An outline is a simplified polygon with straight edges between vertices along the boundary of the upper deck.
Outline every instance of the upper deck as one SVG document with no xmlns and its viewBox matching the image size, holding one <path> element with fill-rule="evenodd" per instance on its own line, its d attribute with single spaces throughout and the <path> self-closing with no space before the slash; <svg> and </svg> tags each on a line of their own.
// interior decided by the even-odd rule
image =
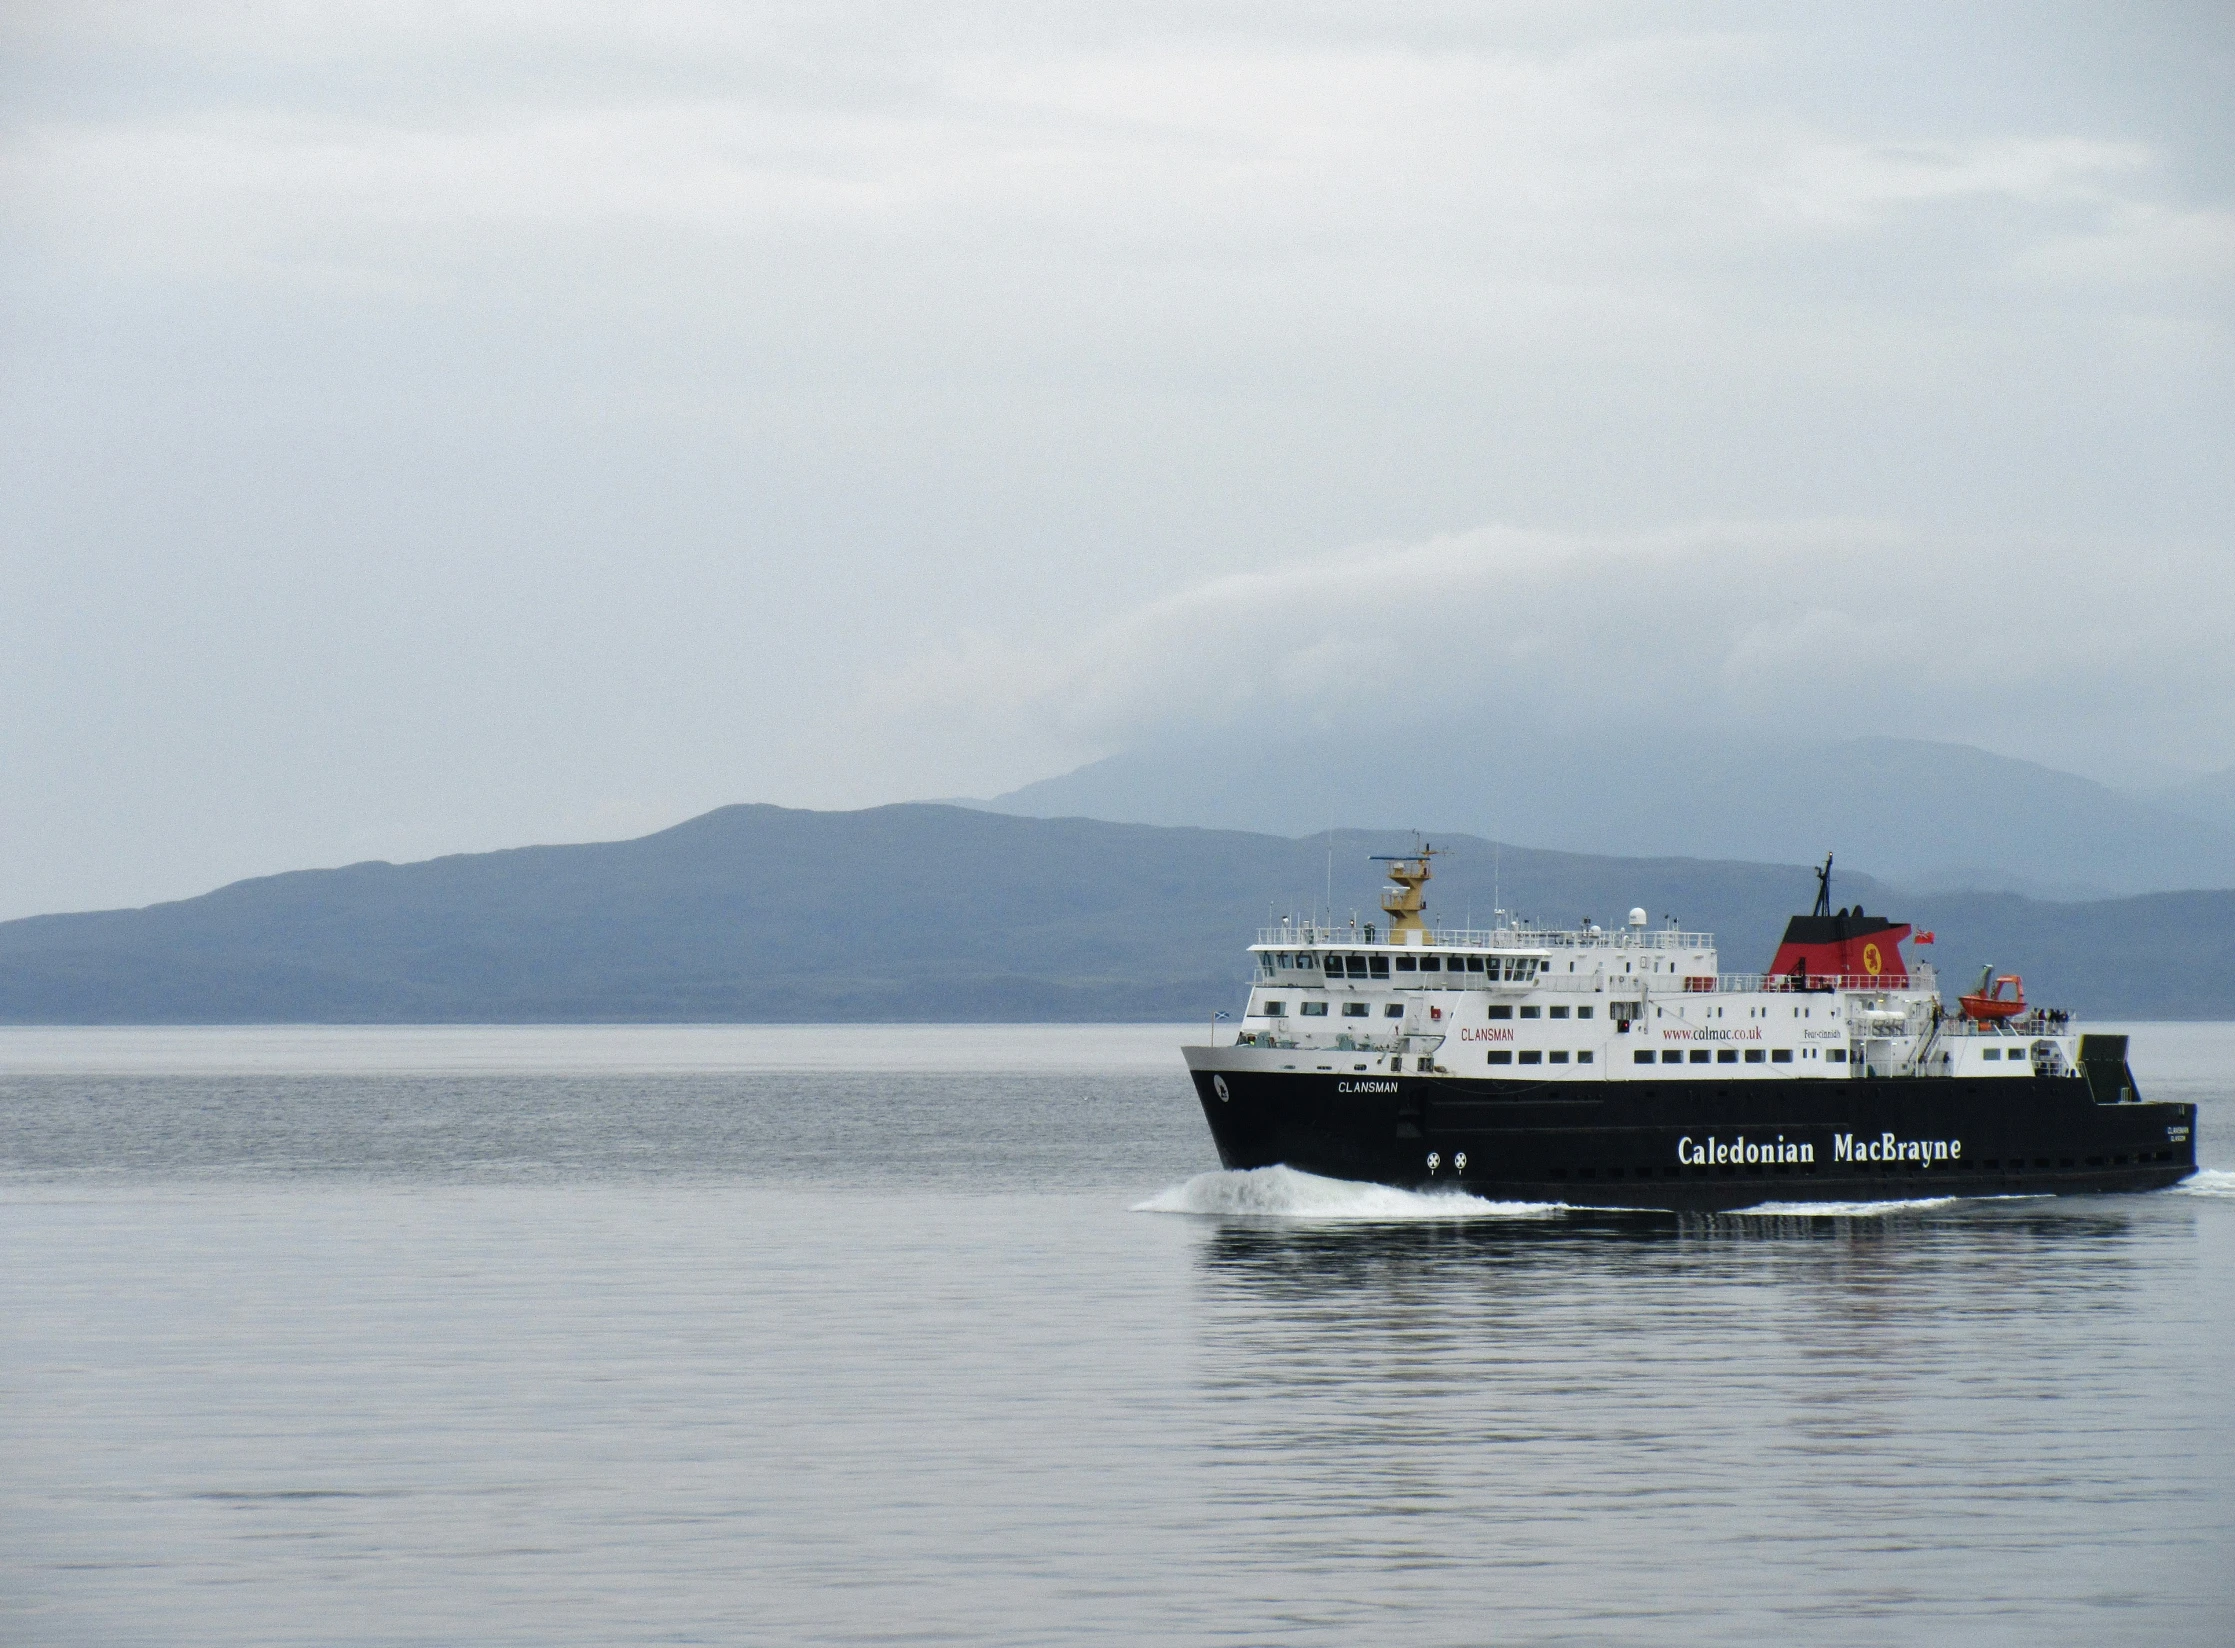
<svg viewBox="0 0 2235 1648">
<path fill-rule="evenodd" d="M 1366 987 L 1430 990 L 1466 989 L 1584 991 L 1614 988 L 1638 994 L 1713 988 L 1719 970 L 1712 935 L 1667 927 L 1547 929 L 1519 922 L 1486 929 L 1425 928 L 1385 935 L 1369 923 L 1339 929 L 1292 922 L 1264 929 L 1251 949 L 1258 979 L 1304 989 Z"/>
<path fill-rule="evenodd" d="M 1261 928 L 1252 949 L 1380 949 L 1393 954 L 1426 948 L 1527 953 L 1591 950 L 1715 952 L 1714 934 L 1679 930 L 1673 925 L 1658 929 L 1639 927 L 1556 929 L 1518 922 L 1486 929 L 1440 927 L 1407 934 L 1387 934 L 1372 923 L 1328 926 L 1310 922 L 1287 922 Z"/>
<path fill-rule="evenodd" d="M 1491 984 L 1589 991 L 1636 979 L 1647 993 L 1677 989 L 1689 994 L 1883 992 L 1938 993 L 1937 975 L 1929 963 L 1909 963 L 1906 978 L 1877 974 L 1722 973 L 1714 934 L 1674 926 L 1554 929 L 1518 923 L 1486 929 L 1436 928 L 1410 934 L 1383 934 L 1372 923 L 1337 927 L 1292 922 L 1262 928 L 1251 950 L 1260 978 L 1294 978 L 1306 988 L 1315 972 L 1328 984 L 1355 980 L 1416 988 L 1469 988 Z M 1485 976 L 1453 979 L 1458 972 Z"/>
</svg>

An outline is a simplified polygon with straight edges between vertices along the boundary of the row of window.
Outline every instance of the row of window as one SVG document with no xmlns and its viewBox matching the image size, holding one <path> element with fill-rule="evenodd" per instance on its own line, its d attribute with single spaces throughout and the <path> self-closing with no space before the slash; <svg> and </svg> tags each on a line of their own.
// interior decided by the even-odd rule
<svg viewBox="0 0 2235 1648">
<path fill-rule="evenodd" d="M 1523 1050 L 1497 1049 L 1486 1054 L 1489 1065 L 1505 1065 L 1509 1064 L 1534 1065 L 1545 1063 L 1558 1065 L 1570 1063 L 1571 1053 L 1565 1050 Z M 1572 1053 L 1573 1063 L 1586 1065 L 1594 1063 L 1594 1053 L 1588 1049 Z"/>
<path fill-rule="evenodd" d="M 1371 1016 L 1371 1004 L 1363 1001 L 1347 1001 L 1342 1004 L 1342 1016 L 1349 1018 L 1363 1018 Z M 1328 1016 L 1328 1002 L 1322 999 L 1305 1001 L 1299 1004 L 1299 1016 Z M 1259 1016 L 1273 1018 L 1286 1016 L 1285 1001 L 1269 1000 L 1261 1003 L 1257 1011 Z M 1403 1003 L 1390 1002 L 1383 1005 L 1383 1016 L 1393 1019 L 1402 1018 L 1406 1010 Z"/>
<path fill-rule="evenodd" d="M 1543 1007 L 1525 1004 L 1518 1009 L 1520 1019 L 1534 1020 L 1547 1015 L 1554 1020 L 1577 1019 L 1590 1021 L 1596 1014 L 1592 1005 Z M 1256 1010 L 1257 1015 L 1270 1018 L 1286 1016 L 1286 1005 L 1284 1000 L 1264 1000 Z M 1328 1016 L 1328 1001 L 1319 999 L 1300 1002 L 1298 1010 L 1300 1016 Z M 1347 1001 L 1342 1004 L 1344 1017 L 1371 1017 L 1371 1005 L 1363 1001 Z M 1501 1004 L 1489 1006 L 1488 1017 L 1493 1020 L 1512 1020 L 1516 1011 L 1513 1006 Z M 1404 1017 L 1405 1008 L 1402 1003 L 1391 1002 L 1383 1004 L 1383 1015 L 1391 1019 Z"/>
<path fill-rule="evenodd" d="M 1485 981 L 1526 982 L 1538 976 L 1544 966 L 1540 958 L 1469 955 L 1389 955 L 1329 954 L 1322 958 L 1307 952 L 1287 953 L 1260 952 L 1260 973 L 1270 977 L 1278 970 L 1324 971 L 1328 978 L 1389 979 L 1393 970 L 1399 974 L 1452 972 L 1484 975 Z"/>
<path fill-rule="evenodd" d="M 1761 1048 L 1681 1049 L 1660 1049 L 1657 1062 L 1668 1065 L 1687 1063 L 1696 1064 L 1769 1063 L 1783 1064 L 1794 1062 L 1795 1050 L 1787 1048 L 1765 1049 Z M 1847 1063 L 1847 1051 L 1842 1048 L 1821 1049 L 1822 1059 L 1834 1063 Z M 1633 1053 L 1634 1064 L 1651 1065 L 1657 1061 L 1654 1050 L 1646 1049 Z M 1803 1050 L 1812 1057 L 1820 1050 L 1811 1048 Z"/>
<path fill-rule="evenodd" d="M 1432 973 L 1440 971 L 1482 973 L 1488 977 L 1510 982 L 1523 982 L 1536 977 L 1545 965 L 1539 958 L 1456 955 L 1449 957 L 1447 967 L 1444 958 L 1428 955 L 1417 958 L 1407 955 L 1394 957 L 1395 970 L 1399 973 L 1413 972 Z"/>
</svg>

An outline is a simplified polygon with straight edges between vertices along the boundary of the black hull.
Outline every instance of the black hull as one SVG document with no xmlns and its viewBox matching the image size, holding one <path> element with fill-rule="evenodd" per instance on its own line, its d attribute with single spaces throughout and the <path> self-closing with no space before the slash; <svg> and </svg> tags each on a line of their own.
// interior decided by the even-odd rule
<svg viewBox="0 0 2235 1648">
<path fill-rule="evenodd" d="M 1234 1170 L 1282 1165 L 1319 1175 L 1417 1189 L 1458 1189 L 1488 1199 L 1706 1211 L 1775 1202 L 1899 1200 L 1926 1197 L 2150 1190 L 2174 1184 L 2195 1170 L 2195 1106 L 2175 1103 L 2096 1101 L 2086 1080 L 2050 1078 L 1550 1083 L 1198 1069 L 1192 1075 L 1224 1167 Z"/>
</svg>

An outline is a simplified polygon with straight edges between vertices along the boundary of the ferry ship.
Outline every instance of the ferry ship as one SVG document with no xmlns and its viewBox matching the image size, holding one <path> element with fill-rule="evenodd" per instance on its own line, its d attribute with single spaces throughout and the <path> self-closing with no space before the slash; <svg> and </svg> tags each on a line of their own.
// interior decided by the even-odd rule
<svg viewBox="0 0 2235 1648">
<path fill-rule="evenodd" d="M 1386 860 L 1385 921 L 1338 928 L 1293 919 L 1263 931 L 1250 949 L 1254 977 L 1241 1021 L 1183 1052 L 1222 1162 L 1229 1170 L 1285 1165 L 1314 1174 L 1412 1188 L 1451 1188 L 1488 1198 L 1703 1211 L 1779 1202 L 2157 1189 L 2195 1171 L 2195 1106 L 2143 1099 L 2128 1065 L 2126 1036 L 2076 1029 L 2069 1014 L 2025 1002 L 2021 977 L 1989 978 L 1948 1006 L 1932 966 L 1905 957 L 1911 926 L 1831 902 L 1831 858 L 1820 868 L 1813 912 L 1792 918 L 1767 973 L 1723 974 L 1712 934 L 1653 925 L 1639 908 L 1621 926 L 1547 930 L 1504 915 L 1488 930 L 1433 929 L 1423 916 L 1434 848 Z"/>
</svg>

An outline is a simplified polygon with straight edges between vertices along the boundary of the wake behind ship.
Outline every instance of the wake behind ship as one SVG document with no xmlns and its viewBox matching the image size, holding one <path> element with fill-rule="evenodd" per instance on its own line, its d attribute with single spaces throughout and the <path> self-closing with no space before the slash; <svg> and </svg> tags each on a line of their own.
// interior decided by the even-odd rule
<svg viewBox="0 0 2235 1648">
<path fill-rule="evenodd" d="M 1290 921 L 1259 935 L 1247 1011 L 1231 1038 L 1182 1049 L 1225 1168 L 1283 1165 L 1326 1176 L 1416 1188 L 1448 1186 L 1489 1198 L 1686 1209 L 1730 1208 L 1774 1201 L 2153 1189 L 2195 1171 L 2195 1106 L 2143 1100 L 2127 1063 L 2125 1036 L 2076 1030 L 2067 1014 L 2025 1004 L 2020 978 L 1987 979 L 1949 1008 L 1932 968 L 1904 957 L 1910 926 L 1831 904 L 1828 858 L 1812 914 L 1793 918 L 1766 974 L 1723 974 L 1712 934 L 1650 927 L 1641 908 L 1622 927 L 1549 930 L 1505 919 L 1489 930 L 1435 930 L 1423 919 L 1432 848 L 1388 863 L 1387 930 Z"/>
</svg>

